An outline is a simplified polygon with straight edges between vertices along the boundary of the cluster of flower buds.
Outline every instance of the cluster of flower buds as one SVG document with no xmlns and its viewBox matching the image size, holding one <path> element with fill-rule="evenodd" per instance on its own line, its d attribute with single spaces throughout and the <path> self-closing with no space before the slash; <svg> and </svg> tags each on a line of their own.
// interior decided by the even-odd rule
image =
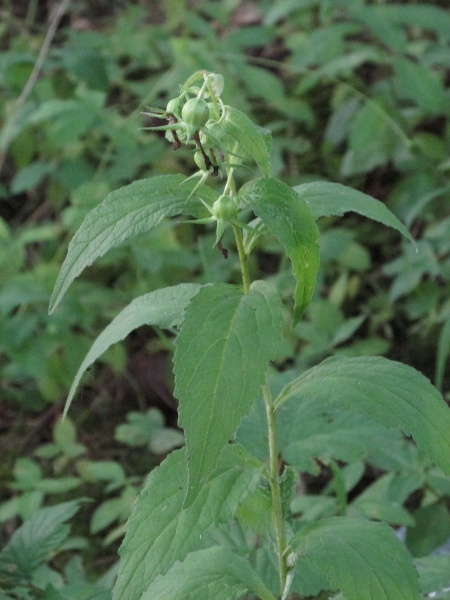
<svg viewBox="0 0 450 600">
<path fill-rule="evenodd" d="M 175 150 L 183 144 L 195 146 L 194 160 L 200 171 L 200 175 L 217 175 L 219 171 L 219 165 L 223 160 L 227 151 L 220 139 L 212 132 L 213 126 L 219 123 L 223 117 L 225 109 L 220 97 L 223 87 L 223 76 L 205 71 L 196 72 L 182 87 L 179 96 L 170 100 L 167 105 L 165 110 L 151 108 L 145 114 L 149 116 L 167 119 L 168 125 L 147 128 L 154 131 L 161 130 L 166 132 L 166 138 L 172 142 Z M 198 85 L 199 80 L 203 81 L 202 86 Z"/>
<path fill-rule="evenodd" d="M 221 166 L 236 166 L 228 162 L 231 156 L 237 156 L 224 142 L 224 130 L 222 125 L 227 109 L 220 98 L 223 88 L 223 79 L 221 75 L 204 71 L 198 71 L 180 88 L 180 95 L 170 100 L 164 110 L 152 108 L 143 114 L 168 120 L 166 125 L 146 128 L 155 131 L 165 131 L 167 139 L 173 143 L 174 150 L 179 149 L 183 144 L 194 146 L 194 160 L 199 170 L 187 179 L 199 177 L 199 181 L 192 191 L 191 196 L 203 184 L 209 175 L 217 176 Z M 197 219 L 195 223 L 217 222 L 216 243 L 226 258 L 226 250 L 222 248 L 221 241 L 226 223 L 236 220 L 237 210 L 234 200 L 229 196 L 228 181 L 224 191 L 212 207 L 204 204 L 212 216 L 205 219 Z M 227 177 L 231 178 L 230 171 Z"/>
</svg>

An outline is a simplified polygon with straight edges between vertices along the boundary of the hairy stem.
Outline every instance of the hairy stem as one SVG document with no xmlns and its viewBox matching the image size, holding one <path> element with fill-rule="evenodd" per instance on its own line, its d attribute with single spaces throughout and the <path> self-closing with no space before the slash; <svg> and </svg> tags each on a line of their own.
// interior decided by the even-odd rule
<svg viewBox="0 0 450 600">
<path fill-rule="evenodd" d="M 239 257 L 244 290 L 244 293 L 247 294 L 250 288 L 250 277 L 248 269 L 248 263 L 243 241 L 242 232 L 240 228 L 236 225 L 232 224 L 233 231 L 235 236 Z"/>
<path fill-rule="evenodd" d="M 283 598 L 286 586 L 288 570 L 287 559 L 287 545 L 282 507 L 278 468 L 278 451 L 276 429 L 275 409 L 272 400 L 270 391 L 267 384 L 263 384 L 262 390 L 265 404 L 268 427 L 269 451 L 269 467 L 273 517 L 277 547 L 280 585 L 280 593 Z"/>
<path fill-rule="evenodd" d="M 273 522 L 276 539 L 278 560 L 281 598 L 284 598 L 286 589 L 288 572 L 287 555 L 287 544 L 282 507 L 278 468 L 278 448 L 277 441 L 275 409 L 268 385 L 265 383 L 262 387 L 262 391 L 265 404 L 268 427 L 269 453 L 269 471 L 272 502 Z M 232 223 L 233 231 L 235 236 L 239 257 L 244 289 L 244 293 L 248 293 L 250 286 L 250 278 L 248 267 L 247 255 L 244 246 L 241 228 Z"/>
</svg>

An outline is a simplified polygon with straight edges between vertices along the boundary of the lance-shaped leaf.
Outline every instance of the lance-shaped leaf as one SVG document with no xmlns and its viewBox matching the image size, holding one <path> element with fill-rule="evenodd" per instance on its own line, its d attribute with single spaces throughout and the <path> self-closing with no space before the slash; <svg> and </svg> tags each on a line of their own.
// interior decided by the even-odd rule
<svg viewBox="0 0 450 600">
<path fill-rule="evenodd" d="M 276 600 L 259 577 L 253 570 L 246 559 L 235 554 L 229 549 L 215 546 L 189 554 L 184 562 L 175 564 L 167 574 L 158 578 L 147 590 L 142 596 L 141 600 L 233 600 L 250 591 L 256 593 L 261 600 Z"/>
<path fill-rule="evenodd" d="M 270 171 L 270 158 L 271 136 L 269 131 L 257 126 L 242 112 L 230 106 L 226 106 L 223 118 L 215 127 L 221 126 L 221 132 L 226 148 L 239 156 L 245 157 L 249 156 L 253 158 L 261 170 L 265 177 L 269 177 Z M 229 149 L 230 142 L 232 146 Z"/>
<path fill-rule="evenodd" d="M 153 325 L 162 328 L 170 328 L 180 324 L 186 307 L 193 295 L 202 287 L 198 284 L 186 283 L 154 291 L 134 299 L 128 306 L 124 308 L 102 332 L 97 338 L 84 359 L 74 379 L 67 398 L 64 413 L 66 415 L 71 403 L 81 378 L 84 373 L 111 345 L 123 339 L 133 330 L 143 325 Z"/>
<path fill-rule="evenodd" d="M 165 574 L 176 561 L 183 561 L 189 553 L 209 545 L 210 533 L 233 517 L 239 505 L 256 486 L 263 466 L 238 445 L 229 445 L 224 449 L 218 462 L 217 468 L 203 487 L 193 504 L 187 508 L 182 507 L 186 495 L 188 478 L 188 467 L 184 450 L 176 450 L 159 466 L 151 472 L 144 487 L 133 508 L 132 514 L 127 524 L 126 535 L 120 550 L 121 558 L 117 582 L 113 594 L 114 600 L 133 600 L 140 597 L 158 575 Z"/>
<path fill-rule="evenodd" d="M 263 222 L 272 234 L 276 236 L 283 245 L 292 263 L 292 268 L 296 281 L 294 323 L 296 324 L 310 301 L 314 290 L 319 263 L 319 256 L 318 231 L 313 214 L 306 204 L 292 188 L 275 179 L 259 179 L 244 185 L 239 194 L 240 208 L 250 208 Z"/>
<path fill-rule="evenodd" d="M 330 216 L 341 216 L 348 212 L 355 212 L 397 230 L 414 244 L 414 240 L 408 230 L 390 210 L 381 202 L 366 194 L 341 184 L 323 181 L 297 185 L 293 188 L 310 208 L 316 218 Z"/>
<path fill-rule="evenodd" d="M 306 372 L 286 386 L 275 401 L 277 408 L 292 396 L 313 397 L 322 404 L 337 403 L 342 407 L 352 409 L 388 427 L 397 427 L 412 436 L 417 445 L 427 453 L 446 473 L 450 474 L 450 410 L 438 391 L 425 376 L 409 366 L 380 357 L 359 357 L 355 358 L 333 357 Z"/>
<path fill-rule="evenodd" d="M 293 550 L 301 557 L 314 565 L 328 580 L 333 590 L 341 590 L 347 600 L 418 600 L 422 598 L 419 587 L 417 573 L 410 557 L 404 546 L 387 524 L 343 517 L 331 517 L 307 526 L 294 536 L 290 543 Z"/>
<path fill-rule="evenodd" d="M 264 379 L 270 359 L 275 358 L 281 337 L 282 321 L 282 304 L 277 292 L 267 283 L 258 281 L 253 283 L 248 294 L 243 294 L 239 288 L 226 284 L 204 287 L 194 297 L 187 307 L 177 340 L 174 360 L 176 381 L 175 395 L 179 400 L 179 422 L 185 431 L 189 470 L 189 483 L 186 501 L 186 507 L 194 500 L 214 468 L 221 451 L 234 434 L 242 417 L 248 413 Z"/>
<path fill-rule="evenodd" d="M 186 181 L 182 175 L 167 175 L 136 181 L 109 194 L 104 201 L 88 213 L 69 245 L 67 256 L 61 268 L 50 302 L 50 313 L 54 310 L 73 280 L 87 267 L 109 250 L 120 245 L 126 240 L 148 231 L 160 223 L 163 218 L 183 214 L 201 218 L 208 214 L 200 199 L 212 204 L 219 194 L 203 185 L 193 196 L 189 197 L 196 183 L 192 181 Z"/>
</svg>

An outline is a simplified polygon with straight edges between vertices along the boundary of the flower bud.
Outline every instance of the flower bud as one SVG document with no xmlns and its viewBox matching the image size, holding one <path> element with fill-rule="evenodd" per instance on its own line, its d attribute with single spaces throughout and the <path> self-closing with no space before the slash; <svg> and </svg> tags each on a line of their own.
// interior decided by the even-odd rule
<svg viewBox="0 0 450 600">
<path fill-rule="evenodd" d="M 235 217 L 237 213 L 237 208 L 233 200 L 230 196 L 226 195 L 222 195 L 215 201 L 212 207 L 212 213 L 214 217 L 219 220 L 229 220 Z"/>
<path fill-rule="evenodd" d="M 185 122 L 188 135 L 188 138 L 191 138 L 195 132 L 205 125 L 209 118 L 209 108 L 207 102 L 201 98 L 196 97 L 189 100 L 183 106 L 181 113 L 182 120 Z"/>
<path fill-rule="evenodd" d="M 166 113 L 175 115 L 178 118 L 180 118 L 181 104 L 181 99 L 182 98 L 178 97 L 170 100 L 167 105 L 166 109 Z"/>
<path fill-rule="evenodd" d="M 205 159 L 201 150 L 196 150 L 194 154 L 194 160 L 196 164 L 201 171 L 208 171 L 208 168 L 206 164 Z"/>
</svg>

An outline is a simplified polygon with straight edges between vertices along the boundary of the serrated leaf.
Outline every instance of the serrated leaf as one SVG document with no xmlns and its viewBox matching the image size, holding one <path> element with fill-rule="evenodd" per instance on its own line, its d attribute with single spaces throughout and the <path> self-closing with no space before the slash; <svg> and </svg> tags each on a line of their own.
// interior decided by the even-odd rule
<svg viewBox="0 0 450 600">
<path fill-rule="evenodd" d="M 388 427 L 397 427 L 413 437 L 418 446 L 428 454 L 446 473 L 450 473 L 450 411 L 441 395 L 425 376 L 409 366 L 380 357 L 359 357 L 355 358 L 333 357 L 324 361 L 318 366 L 308 370 L 285 387 L 275 402 L 277 408 L 293 396 L 313 397 L 325 407 L 329 404 L 338 404 L 344 408 L 354 410 Z"/>
<path fill-rule="evenodd" d="M 134 299 L 129 305 L 122 310 L 97 338 L 79 368 L 71 386 L 65 405 L 63 416 L 67 414 L 79 383 L 84 373 L 110 346 L 125 338 L 133 330 L 143 325 L 152 325 L 164 328 L 169 328 L 179 325 L 183 317 L 184 310 L 192 297 L 200 289 L 201 285 L 185 283 L 154 291 Z"/>
<path fill-rule="evenodd" d="M 270 176 L 270 157 L 271 137 L 269 131 L 257 126 L 242 112 L 230 106 L 226 106 L 223 119 L 220 123 L 225 137 L 235 142 L 234 148 L 231 148 L 232 152 L 242 156 L 251 156 L 255 161 L 266 178 Z"/>
<path fill-rule="evenodd" d="M 235 513 L 240 503 L 255 487 L 260 475 L 262 465 L 252 458 L 238 445 L 225 447 L 214 471 L 194 502 L 187 508 L 183 508 L 183 502 L 186 495 L 188 479 L 188 468 L 184 449 L 175 451 L 158 467 L 151 472 L 144 487 L 133 508 L 132 514 L 127 524 L 127 532 L 120 550 L 121 558 L 119 573 L 113 596 L 114 600 L 133 600 L 140 597 L 157 575 L 166 573 L 175 562 L 184 560 L 189 553 L 202 548 L 208 543 L 209 534 L 221 524 L 230 520 Z"/>
<path fill-rule="evenodd" d="M 376 523 L 361 519 L 353 519 L 346 517 L 331 517 L 305 527 L 291 539 L 291 547 L 303 558 L 314 565 L 328 580 L 332 589 L 342 591 L 347 600 L 413 600 L 420 600 L 421 596 L 418 583 L 418 576 L 411 559 L 403 545 L 387 524 Z"/>
<path fill-rule="evenodd" d="M 319 469 L 314 459 L 325 461 L 332 459 L 351 462 L 365 457 L 371 449 L 379 447 L 380 443 L 384 445 L 391 443 L 396 439 L 396 432 L 389 430 L 360 414 L 347 410 L 336 404 L 332 405 L 324 405 L 314 396 L 299 394 L 299 397 L 283 406 L 278 415 L 278 427 L 281 453 L 286 462 L 297 467 L 301 471 L 306 471 L 318 475 Z"/>
<path fill-rule="evenodd" d="M 232 600 L 241 596 L 249 591 L 255 592 L 262 600 L 276 600 L 245 559 L 222 547 L 213 547 L 189 554 L 184 562 L 175 564 L 166 575 L 158 578 L 146 591 L 142 596 L 141 600 Z"/>
<path fill-rule="evenodd" d="M 179 422 L 185 431 L 189 471 L 189 482 L 186 506 L 194 500 L 214 468 L 221 451 L 234 434 L 243 416 L 247 414 L 264 381 L 269 362 L 276 356 L 278 344 L 281 340 L 282 316 L 282 305 L 277 291 L 265 282 L 257 281 L 252 284 L 248 294 L 243 294 L 239 288 L 224 283 L 202 288 L 187 307 L 177 340 L 174 361 L 176 382 L 175 395 L 179 400 Z"/>
<path fill-rule="evenodd" d="M 79 507 L 80 500 L 75 500 L 39 510 L 33 515 L 14 533 L 9 542 L 0 553 L 0 575 L 9 580 L 30 580 L 33 572 L 41 562 L 67 538 L 70 528 L 64 523 L 76 513 Z"/>
<path fill-rule="evenodd" d="M 284 246 L 292 264 L 293 273 L 296 280 L 294 322 L 296 324 L 310 301 L 314 290 L 319 263 L 319 256 L 318 231 L 313 214 L 306 204 L 290 187 L 275 179 L 260 179 L 244 185 L 239 194 L 240 207 L 252 209 L 268 228 L 272 234 L 276 236 Z"/>
<path fill-rule="evenodd" d="M 364 193 L 341 184 L 323 181 L 298 185 L 293 188 L 310 208 L 316 218 L 330 216 L 341 216 L 348 212 L 355 212 L 397 230 L 414 244 L 414 240 L 408 230 L 388 208 L 381 202 Z"/>
<path fill-rule="evenodd" d="M 182 175 L 165 175 L 136 181 L 109 194 L 102 203 L 93 209 L 86 217 L 70 243 L 65 261 L 62 266 L 51 298 L 49 312 L 53 312 L 73 280 L 87 267 L 109 250 L 120 245 L 126 240 L 148 231 L 160 223 L 163 218 L 183 214 L 194 216 L 204 216 L 208 213 L 199 198 L 212 205 L 219 195 L 204 185 L 189 199 L 196 182 L 186 181 Z"/>
</svg>

